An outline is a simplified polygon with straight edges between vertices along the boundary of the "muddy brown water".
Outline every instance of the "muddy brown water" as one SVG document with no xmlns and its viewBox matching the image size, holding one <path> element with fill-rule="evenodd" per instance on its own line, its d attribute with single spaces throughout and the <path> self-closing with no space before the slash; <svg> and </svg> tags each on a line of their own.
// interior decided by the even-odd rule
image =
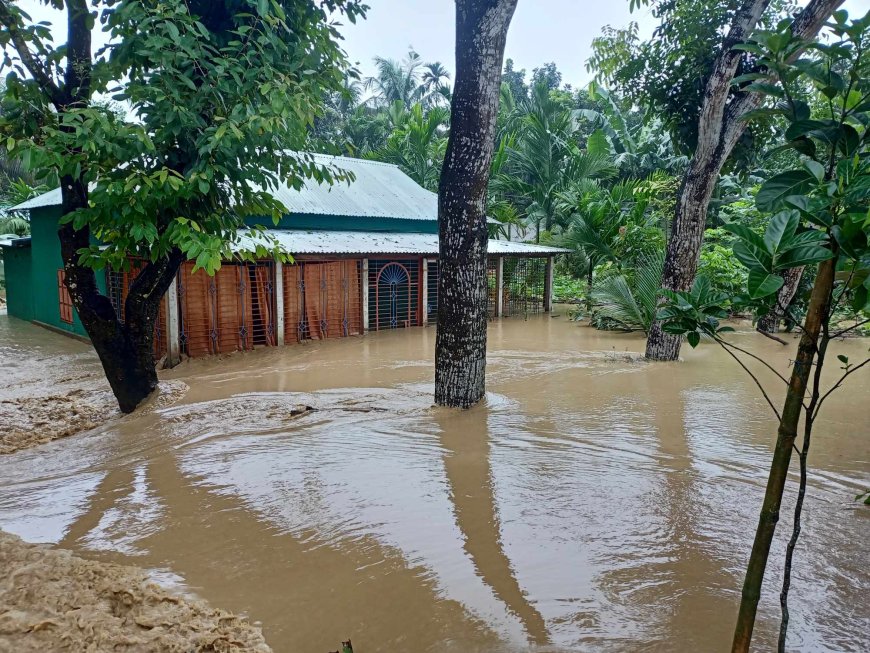
<svg viewBox="0 0 870 653">
<path fill-rule="evenodd" d="M 774 438 L 774 423 L 762 398 L 742 370 L 714 344 L 704 344 L 679 363 L 649 365 L 636 360 L 644 344 L 640 336 L 598 332 L 558 316 L 498 321 L 489 327 L 488 400 L 468 412 L 431 408 L 434 329 L 414 329 L 185 363 L 163 376 L 188 382 L 189 392 L 172 407 L 147 409 L 84 434 L 0 458 L 0 527 L 32 541 L 53 542 L 92 559 L 135 564 L 218 605 L 262 622 L 265 636 L 276 652 L 326 653 L 350 636 L 357 651 L 727 651 Z M 790 651 L 870 651 L 869 510 L 852 499 L 870 485 L 870 374 L 858 373 L 825 406 L 813 446 L 805 525 L 794 570 Z M 83 345 L 0 315 L 2 367 L 9 394 L 40 381 L 51 356 L 76 370 L 92 371 L 96 364 Z M 789 492 L 765 587 L 756 638 L 757 650 L 770 650 L 778 624 L 778 588 L 794 493 Z M 732 337 L 786 374 L 794 344 L 786 348 L 745 330 Z M 858 339 L 835 344 L 834 350 L 858 359 L 870 344 Z M 290 414 L 300 403 L 318 409 L 300 416 Z M 767 384 L 780 403 L 783 391 L 766 375 Z"/>
</svg>

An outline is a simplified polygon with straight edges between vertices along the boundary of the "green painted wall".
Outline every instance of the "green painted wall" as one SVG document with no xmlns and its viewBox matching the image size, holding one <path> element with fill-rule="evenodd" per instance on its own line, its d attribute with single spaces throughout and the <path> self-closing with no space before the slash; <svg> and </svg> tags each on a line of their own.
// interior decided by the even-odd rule
<svg viewBox="0 0 870 653">
<path fill-rule="evenodd" d="M 286 229 L 314 229 L 338 231 L 367 231 L 405 233 L 438 233 L 438 221 L 369 217 L 363 217 L 305 214 L 285 215 L 281 220 L 277 228 Z M 245 221 L 249 225 L 261 224 L 269 228 L 276 228 L 271 218 L 250 218 Z"/>
<path fill-rule="evenodd" d="M 69 324 L 60 320 L 59 296 L 57 282 L 57 273 L 63 266 L 58 235 L 59 218 L 61 213 L 60 207 L 44 207 L 30 211 L 31 223 L 31 240 L 33 303 L 32 319 L 86 337 L 86 333 L 78 317 L 77 312 L 73 311 L 73 323 Z M 104 272 L 96 272 L 97 284 L 102 293 L 106 291 Z"/>
<path fill-rule="evenodd" d="M 2 253 L 5 269 L 7 309 L 9 315 L 26 320 L 33 320 L 33 302 L 32 267 L 31 246 L 22 247 L 2 247 Z"/>
</svg>

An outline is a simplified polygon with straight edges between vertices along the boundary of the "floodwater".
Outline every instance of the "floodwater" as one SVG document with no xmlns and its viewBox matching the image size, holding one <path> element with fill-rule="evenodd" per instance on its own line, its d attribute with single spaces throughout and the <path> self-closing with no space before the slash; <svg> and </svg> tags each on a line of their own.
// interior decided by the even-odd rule
<svg viewBox="0 0 870 653">
<path fill-rule="evenodd" d="M 644 342 L 636 335 L 597 332 L 559 316 L 498 321 L 489 326 L 488 399 L 468 412 L 432 408 L 434 329 L 414 329 L 188 362 L 164 375 L 191 387 L 172 407 L 153 406 L 78 436 L 0 457 L 0 526 L 29 540 L 57 543 L 89 558 L 134 564 L 211 602 L 259 621 L 275 652 L 324 653 L 350 637 L 359 652 L 727 651 L 775 434 L 768 406 L 743 371 L 716 344 L 704 343 L 681 363 L 652 365 L 637 361 Z M 869 508 L 856 503 L 853 496 L 870 487 L 870 373 L 858 372 L 827 401 L 815 433 L 804 528 L 794 567 L 790 651 L 870 651 Z M 788 493 L 762 601 L 756 639 L 757 650 L 770 650 L 778 627 L 781 564 L 794 496 Z M 30 346 L 81 356 L 81 345 L 0 315 L 17 344 L 4 347 L 4 369 L 14 358 L 17 384 Z M 793 350 L 747 331 L 732 337 L 786 374 Z M 833 346 L 854 360 L 867 354 L 868 341 L 854 339 Z M 762 376 L 780 404 L 782 391 L 768 374 Z M 829 382 L 839 364 L 830 356 Z"/>
</svg>

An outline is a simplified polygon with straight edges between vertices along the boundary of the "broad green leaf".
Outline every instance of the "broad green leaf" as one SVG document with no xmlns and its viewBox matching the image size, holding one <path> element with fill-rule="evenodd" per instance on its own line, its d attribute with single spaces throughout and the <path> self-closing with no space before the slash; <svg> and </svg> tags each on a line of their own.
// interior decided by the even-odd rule
<svg viewBox="0 0 870 653">
<path fill-rule="evenodd" d="M 825 168 L 821 164 L 816 161 L 812 160 L 808 160 L 804 162 L 804 167 L 812 173 L 818 182 L 823 181 L 825 174 Z"/>
<path fill-rule="evenodd" d="M 834 257 L 831 250 L 817 245 L 805 245 L 788 250 L 776 259 L 776 270 L 783 270 L 808 265 L 816 264 Z"/>
<path fill-rule="evenodd" d="M 766 250 L 766 248 L 763 237 L 748 227 L 738 223 L 734 222 L 723 225 L 723 229 L 735 235 L 742 240 L 747 242 L 759 249 Z"/>
<path fill-rule="evenodd" d="M 772 267 L 772 258 L 769 253 L 743 241 L 739 241 L 733 245 L 733 251 L 736 258 L 745 266 L 751 270 L 770 271 Z"/>
<path fill-rule="evenodd" d="M 767 227 L 763 238 L 766 250 L 771 254 L 778 252 L 783 244 L 787 242 L 794 234 L 799 224 L 799 219 L 797 211 L 791 210 L 786 210 L 775 214 L 771 219 Z"/>
<path fill-rule="evenodd" d="M 797 169 L 784 172 L 774 176 L 766 181 L 756 195 L 756 205 L 761 212 L 771 212 L 781 207 L 787 197 L 794 195 L 802 195 L 808 192 L 817 182 L 815 176 L 806 169 Z"/>
<path fill-rule="evenodd" d="M 749 293 L 751 298 L 758 299 L 776 293 L 784 284 L 784 279 L 780 276 L 752 269 L 751 269 L 748 276 L 747 285 Z"/>
<path fill-rule="evenodd" d="M 686 334 L 687 340 L 691 347 L 694 348 L 699 344 L 700 340 L 700 334 L 696 331 L 691 331 Z"/>
</svg>

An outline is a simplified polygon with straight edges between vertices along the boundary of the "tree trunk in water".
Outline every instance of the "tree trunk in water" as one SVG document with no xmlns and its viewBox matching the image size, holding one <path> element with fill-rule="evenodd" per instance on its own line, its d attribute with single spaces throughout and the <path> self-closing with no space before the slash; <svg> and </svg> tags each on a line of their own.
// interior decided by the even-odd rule
<svg viewBox="0 0 870 653">
<path fill-rule="evenodd" d="M 729 100 L 731 84 L 743 53 L 732 48 L 735 44 L 745 41 L 771 0 L 745 0 L 736 15 L 712 68 L 705 90 L 698 126 L 698 143 L 679 191 L 675 215 L 666 253 L 661 288 L 684 292 L 692 288 L 697 270 L 709 202 L 723 165 L 733 150 L 745 128 L 743 114 L 761 105 L 763 99 L 758 93 L 744 93 Z M 832 12 L 845 0 L 811 0 L 792 23 L 792 32 L 801 38 L 813 39 Z M 672 361 L 679 357 L 681 337 L 663 332 L 660 322 L 654 321 L 649 332 L 646 349 L 646 359 Z"/>
<path fill-rule="evenodd" d="M 149 262 L 131 284 L 125 304 L 125 322 L 121 323 L 110 300 L 99 292 L 94 271 L 78 264 L 78 250 L 88 245 L 90 238 L 89 229 L 74 230 L 69 223 L 60 228 L 59 235 L 65 272 L 65 282 L 74 306 L 101 362 L 107 379 L 123 413 L 132 412 L 157 386 L 156 362 L 154 355 L 154 333 L 161 300 L 176 274 L 183 257 L 178 250 L 154 263 Z M 79 203 L 86 194 L 80 192 L 70 192 L 70 203 Z M 64 213 L 68 212 L 68 203 L 64 199 Z"/>
<path fill-rule="evenodd" d="M 788 269 L 783 273 L 784 285 L 777 294 L 776 301 L 774 305 L 768 313 L 758 320 L 757 326 L 758 330 L 772 334 L 776 333 L 782 320 L 798 289 L 804 268 L 799 267 Z"/>
<path fill-rule="evenodd" d="M 451 129 L 439 186 L 439 252 L 438 311 L 435 362 L 435 402 L 440 405 L 466 408 L 481 400 L 485 391 L 487 304 L 487 248 L 486 201 L 490 167 L 494 146 L 502 63 L 507 31 L 518 0 L 456 0 L 456 75 L 451 108 Z"/>
<path fill-rule="evenodd" d="M 697 269 L 709 202 L 716 185 L 721 168 L 730 154 L 737 139 L 728 148 L 724 124 L 726 104 L 730 95 L 731 83 L 742 57 L 742 52 L 732 49 L 735 44 L 745 41 L 771 0 L 746 0 L 738 11 L 713 66 L 706 86 L 698 124 L 698 143 L 679 190 L 672 229 L 667 248 L 661 282 L 661 288 L 677 291 L 688 291 L 692 287 Z M 659 321 L 654 321 L 650 328 L 646 349 L 646 359 L 672 361 L 679 357 L 681 336 L 664 332 Z"/>
<path fill-rule="evenodd" d="M 835 260 L 831 259 L 820 264 L 818 273 L 813 289 L 796 358 L 793 367 L 780 422 L 774 454 L 755 538 L 747 568 L 731 653 L 748 653 L 751 640 L 766 565 L 779 516 L 783 493 L 802 409 L 808 381 L 818 349 L 820 333 L 824 322 L 828 319 L 835 276 Z"/>
</svg>

